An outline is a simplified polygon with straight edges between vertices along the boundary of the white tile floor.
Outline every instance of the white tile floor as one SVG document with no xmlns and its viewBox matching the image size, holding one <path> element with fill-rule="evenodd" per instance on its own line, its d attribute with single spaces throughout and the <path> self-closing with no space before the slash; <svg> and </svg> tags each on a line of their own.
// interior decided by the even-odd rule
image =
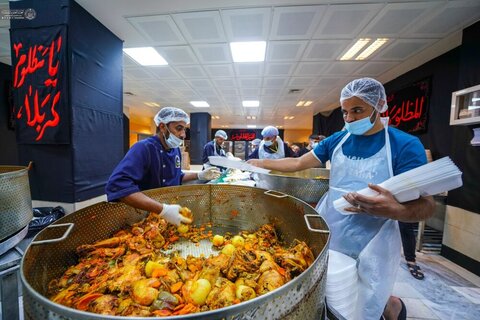
<svg viewBox="0 0 480 320">
<path fill-rule="evenodd" d="M 409 273 L 408 269 L 403 262 L 397 276 L 397 280 L 392 294 L 402 298 L 407 308 L 407 319 L 429 319 L 452 320 L 464 319 L 473 320 L 480 319 L 480 277 L 464 269 L 439 255 L 417 253 L 417 262 L 421 267 L 425 275 L 425 280 L 417 280 Z"/>
</svg>

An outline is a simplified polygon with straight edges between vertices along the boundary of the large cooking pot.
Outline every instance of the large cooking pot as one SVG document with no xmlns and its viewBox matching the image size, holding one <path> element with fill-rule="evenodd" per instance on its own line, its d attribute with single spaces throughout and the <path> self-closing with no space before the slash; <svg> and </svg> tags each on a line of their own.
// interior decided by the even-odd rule
<svg viewBox="0 0 480 320">
<path fill-rule="evenodd" d="M 316 204 L 320 199 L 328 190 L 329 184 L 330 170 L 322 168 L 312 168 L 295 172 L 289 172 L 271 171 L 267 174 L 259 173 L 255 173 L 256 186 L 263 189 L 279 191 L 293 196 L 302 200 L 310 204 Z"/>
<path fill-rule="evenodd" d="M 311 248 L 316 259 L 312 265 L 299 276 L 283 286 L 269 293 L 236 305 L 212 311 L 166 318 L 169 319 L 303 319 L 319 319 L 324 306 L 324 302 L 329 234 L 327 225 L 311 206 L 302 201 L 284 194 L 267 192 L 258 188 L 230 185 L 189 185 L 150 190 L 144 193 L 161 202 L 176 203 L 190 208 L 194 214 L 196 224 L 213 223 L 213 234 L 255 229 L 266 223 L 274 223 L 278 236 L 289 244 L 295 239 L 306 241 Z M 147 215 L 121 203 L 111 203 L 101 202 L 66 216 L 39 233 L 27 250 L 22 260 L 21 277 L 24 289 L 23 294 L 24 315 L 26 319 L 119 319 L 120 317 L 95 314 L 65 307 L 51 301 L 45 296 L 48 283 L 62 274 L 68 266 L 76 263 L 75 248 L 79 245 L 110 237 L 113 232 L 128 224 L 136 223 Z M 212 246 L 208 240 L 203 240 L 198 247 L 187 242 L 180 242 L 177 246 L 182 255 L 203 253 L 208 255 Z M 55 237 L 66 238 L 61 241 L 51 239 Z M 239 214 L 232 215 L 232 210 L 236 210 Z M 130 316 L 129 319 L 145 319 Z"/>
<path fill-rule="evenodd" d="M 32 209 L 32 205 L 28 174 L 28 167 L 18 166 L 0 166 L 0 242 L 15 234 L 27 226 L 30 221 L 33 217 Z"/>
</svg>

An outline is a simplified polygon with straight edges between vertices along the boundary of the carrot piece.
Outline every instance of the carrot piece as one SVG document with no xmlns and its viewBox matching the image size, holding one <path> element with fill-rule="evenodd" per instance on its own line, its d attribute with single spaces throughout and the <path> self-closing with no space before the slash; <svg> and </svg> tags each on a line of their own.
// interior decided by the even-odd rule
<svg viewBox="0 0 480 320">
<path fill-rule="evenodd" d="M 157 316 L 168 316 L 172 315 L 172 312 L 170 310 L 166 309 L 160 309 L 162 310 L 157 310 L 153 311 L 153 314 Z"/>
<path fill-rule="evenodd" d="M 286 274 L 286 270 L 284 268 L 280 267 L 279 266 L 278 271 L 282 276 L 285 276 Z"/>
<path fill-rule="evenodd" d="M 178 236 L 171 236 L 168 240 L 168 241 L 173 243 L 174 242 L 180 239 L 179 238 Z"/>
<path fill-rule="evenodd" d="M 170 287 L 171 292 L 174 293 L 175 293 L 180 290 L 183 285 L 183 283 L 182 282 L 178 282 L 174 284 Z"/>
<path fill-rule="evenodd" d="M 152 272 L 152 278 L 158 278 L 164 276 L 166 276 L 168 274 L 168 270 L 164 268 L 155 268 Z"/>
<path fill-rule="evenodd" d="M 174 311 L 177 311 L 185 307 L 185 303 L 184 305 L 183 303 L 178 305 L 174 308 Z"/>
<path fill-rule="evenodd" d="M 184 315 L 190 313 L 195 312 L 197 308 L 196 307 L 196 306 L 190 303 L 188 303 L 181 309 L 174 312 L 175 315 Z"/>
<path fill-rule="evenodd" d="M 81 297 L 78 301 L 76 305 L 76 308 L 84 311 L 88 309 L 88 307 L 89 303 L 93 301 L 99 297 L 103 295 L 104 294 L 98 293 L 90 293 Z"/>
</svg>

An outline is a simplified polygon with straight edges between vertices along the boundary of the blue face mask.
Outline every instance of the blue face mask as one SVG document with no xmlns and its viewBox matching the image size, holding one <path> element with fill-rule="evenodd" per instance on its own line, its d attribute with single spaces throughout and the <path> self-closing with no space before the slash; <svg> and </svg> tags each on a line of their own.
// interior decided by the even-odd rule
<svg viewBox="0 0 480 320">
<path fill-rule="evenodd" d="M 265 146 L 270 147 L 273 143 L 273 141 L 269 140 L 271 141 L 265 141 L 264 144 Z"/>
<path fill-rule="evenodd" d="M 169 137 L 165 139 L 165 143 L 166 143 L 169 148 L 174 149 L 172 148 L 177 148 L 181 146 L 183 142 L 183 139 L 177 137 L 168 130 L 168 126 L 167 129 L 168 133 L 169 131 Z M 164 137 L 165 138 L 165 134 Z"/>
<path fill-rule="evenodd" d="M 362 135 L 371 129 L 374 126 L 375 120 L 374 120 L 373 124 L 370 120 L 371 117 L 376 110 L 374 109 L 371 115 L 368 117 L 355 121 L 349 123 L 345 121 L 345 126 L 346 130 L 352 134 L 357 135 Z"/>
</svg>

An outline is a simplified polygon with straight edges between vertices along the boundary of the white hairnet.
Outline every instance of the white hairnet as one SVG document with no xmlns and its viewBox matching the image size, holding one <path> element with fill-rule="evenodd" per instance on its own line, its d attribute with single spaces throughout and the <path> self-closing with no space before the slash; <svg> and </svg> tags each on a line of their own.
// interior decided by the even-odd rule
<svg viewBox="0 0 480 320">
<path fill-rule="evenodd" d="M 167 124 L 171 122 L 175 122 L 182 121 L 186 122 L 187 126 L 190 122 L 190 120 L 189 115 L 182 110 L 178 108 L 172 107 L 164 107 L 155 115 L 154 120 L 155 123 L 157 127 L 162 123 Z"/>
<path fill-rule="evenodd" d="M 227 133 L 223 130 L 218 130 L 217 132 L 216 130 L 215 137 L 220 137 L 226 140 L 228 139 Z"/>
<path fill-rule="evenodd" d="M 378 81 L 374 79 L 370 78 L 361 78 L 352 81 L 345 86 L 341 91 L 340 102 L 341 102 L 354 96 L 359 98 L 373 107 L 381 113 L 385 112 L 388 108 L 385 90 L 382 84 Z"/>
<path fill-rule="evenodd" d="M 276 127 L 270 126 L 268 126 L 264 128 L 261 133 L 262 137 L 270 137 L 277 136 L 279 133 L 278 129 Z"/>
</svg>

